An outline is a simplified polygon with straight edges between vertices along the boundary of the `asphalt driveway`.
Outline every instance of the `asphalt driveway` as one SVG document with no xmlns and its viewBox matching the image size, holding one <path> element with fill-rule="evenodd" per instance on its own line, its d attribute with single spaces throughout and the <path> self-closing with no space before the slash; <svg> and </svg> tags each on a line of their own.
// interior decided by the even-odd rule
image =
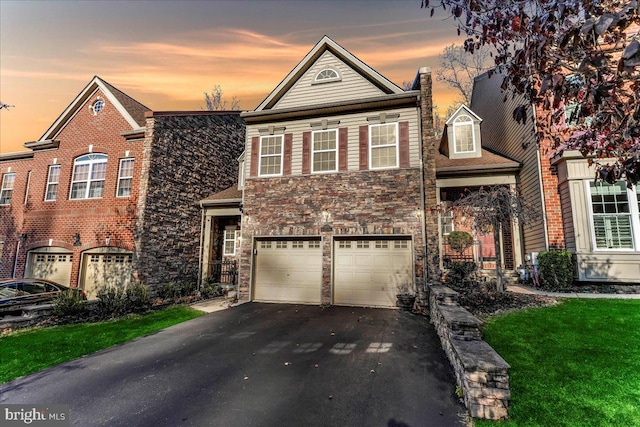
<svg viewBox="0 0 640 427">
<path fill-rule="evenodd" d="M 84 426 L 206 426 L 449 426 L 460 425 L 460 415 L 465 411 L 454 395 L 455 382 L 434 330 L 426 318 L 394 310 L 269 304 L 246 304 L 235 308 L 209 314 L 162 331 L 2 385 L 0 389 L 0 403 L 70 404 L 72 424 Z"/>
</svg>

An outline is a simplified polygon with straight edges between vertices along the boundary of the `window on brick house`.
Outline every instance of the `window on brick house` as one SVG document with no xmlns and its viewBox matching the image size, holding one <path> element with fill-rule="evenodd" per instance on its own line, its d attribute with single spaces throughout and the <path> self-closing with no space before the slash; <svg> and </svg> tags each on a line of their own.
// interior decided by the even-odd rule
<svg viewBox="0 0 640 427">
<path fill-rule="evenodd" d="M 260 167 L 259 165 L 260 176 L 275 176 L 282 175 L 282 169 L 283 163 L 282 159 L 283 155 L 283 135 L 274 135 L 272 136 L 264 136 L 260 138 Z"/>
<path fill-rule="evenodd" d="M 627 189 L 623 180 L 613 184 L 592 181 L 588 183 L 588 189 L 591 201 L 591 220 L 594 239 L 594 247 L 598 250 L 640 250 L 640 197 L 637 186 L 633 189 Z"/>
<path fill-rule="evenodd" d="M 322 131 L 315 131 L 312 133 L 313 137 L 312 151 L 313 167 L 313 172 L 333 172 L 337 171 L 337 159 L 338 155 L 337 146 L 337 130 L 324 130 Z"/>
<path fill-rule="evenodd" d="M 391 124 L 370 125 L 369 133 L 370 143 L 370 164 L 372 169 L 397 167 L 399 154 L 398 151 L 399 146 L 398 141 L 398 127 L 397 123 L 389 123 Z"/>
<path fill-rule="evenodd" d="M 103 194 L 108 156 L 104 154 L 90 154 L 75 158 L 70 195 L 69 199 L 84 199 L 101 198 Z"/>
<path fill-rule="evenodd" d="M 2 180 L 2 184 L 0 188 L 0 205 L 9 205 L 11 202 L 15 179 L 16 173 L 5 173 Z"/>
<path fill-rule="evenodd" d="M 55 201 L 57 198 L 58 188 L 61 166 L 59 165 L 51 165 L 49 168 L 45 197 L 45 201 Z"/>
<path fill-rule="evenodd" d="M 134 159 L 130 158 L 125 159 L 121 159 L 120 162 L 117 190 L 117 197 L 129 197 L 131 193 L 131 190 L 133 174 Z"/>
</svg>

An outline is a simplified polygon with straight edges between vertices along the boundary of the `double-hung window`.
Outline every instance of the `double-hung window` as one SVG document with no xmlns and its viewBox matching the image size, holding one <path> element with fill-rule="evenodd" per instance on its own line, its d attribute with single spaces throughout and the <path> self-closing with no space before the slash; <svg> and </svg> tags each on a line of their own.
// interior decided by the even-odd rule
<svg viewBox="0 0 640 427">
<path fill-rule="evenodd" d="M 224 250 L 223 252 L 225 256 L 234 256 L 236 251 L 236 247 L 237 231 L 234 227 L 227 227 L 224 231 Z"/>
<path fill-rule="evenodd" d="M 45 197 L 45 201 L 55 201 L 57 198 L 58 188 L 60 175 L 61 165 L 50 165 L 49 168 L 46 189 Z"/>
<path fill-rule="evenodd" d="M 120 160 L 120 164 L 119 171 L 117 189 L 117 197 L 129 197 L 131 193 L 131 190 L 133 174 L 134 158 L 126 158 Z"/>
<path fill-rule="evenodd" d="M 369 133 L 370 137 L 370 165 L 371 169 L 389 168 L 398 167 L 399 150 L 398 139 L 398 126 L 396 122 L 388 124 L 370 125 Z"/>
<path fill-rule="evenodd" d="M 453 127 L 454 137 L 454 147 L 455 153 L 467 153 L 475 151 L 475 141 L 473 129 L 474 125 L 473 120 L 467 115 L 461 115 L 455 119 Z"/>
<path fill-rule="evenodd" d="M 106 174 L 107 160 L 108 156 L 103 154 L 89 154 L 77 158 L 74 162 L 74 167 L 73 171 L 70 195 L 70 199 L 82 199 L 101 198 L 103 193 Z"/>
<path fill-rule="evenodd" d="M 270 136 L 262 136 L 260 139 L 260 167 L 259 165 L 260 176 L 275 176 L 282 175 L 283 157 L 283 135 L 274 135 Z"/>
<path fill-rule="evenodd" d="M 313 131 L 313 139 L 312 148 L 313 152 L 312 157 L 313 172 L 337 172 L 337 159 L 338 155 L 337 146 L 337 131 L 334 130 Z"/>
<path fill-rule="evenodd" d="M 10 205 L 15 181 L 16 173 L 5 173 L 2 180 L 2 185 L 0 188 L 0 205 Z"/>
<path fill-rule="evenodd" d="M 595 250 L 640 250 L 640 196 L 637 186 L 631 191 L 622 180 L 612 185 L 600 181 L 596 182 L 590 181 L 588 186 L 591 202 L 592 226 Z"/>
</svg>

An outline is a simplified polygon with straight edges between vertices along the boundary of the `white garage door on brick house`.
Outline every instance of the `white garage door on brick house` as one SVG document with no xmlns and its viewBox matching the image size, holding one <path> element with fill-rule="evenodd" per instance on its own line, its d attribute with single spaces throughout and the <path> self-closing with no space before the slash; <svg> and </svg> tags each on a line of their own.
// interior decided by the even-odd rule
<svg viewBox="0 0 640 427">
<path fill-rule="evenodd" d="M 30 278 L 37 278 L 50 280 L 65 286 L 69 286 L 71 276 L 73 261 L 73 253 L 63 248 L 55 247 L 36 248 L 29 252 L 26 272 L 25 277 Z"/>
<path fill-rule="evenodd" d="M 253 301 L 315 304 L 321 303 L 322 255 L 321 240 L 303 240 L 283 239 L 281 240 L 256 240 L 255 245 L 255 256 L 254 263 L 255 267 L 253 297 Z"/>
<path fill-rule="evenodd" d="M 375 307 L 395 307 L 397 293 L 403 285 L 413 289 L 414 267 L 411 240 L 399 237 L 395 239 L 382 239 L 334 240 L 334 275 L 333 304 L 338 305 L 368 306 Z"/>
<path fill-rule="evenodd" d="M 80 287 L 86 292 L 88 299 L 94 299 L 99 288 L 105 286 L 125 287 L 131 283 L 132 269 L 132 253 L 126 250 L 117 248 L 97 248 L 83 253 L 80 277 Z"/>
</svg>

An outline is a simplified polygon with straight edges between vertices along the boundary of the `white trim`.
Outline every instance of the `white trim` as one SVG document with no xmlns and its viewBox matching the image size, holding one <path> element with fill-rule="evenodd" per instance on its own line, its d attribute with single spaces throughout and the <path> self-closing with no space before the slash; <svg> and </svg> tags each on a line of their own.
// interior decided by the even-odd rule
<svg viewBox="0 0 640 427">
<path fill-rule="evenodd" d="M 317 72 L 315 76 L 312 84 L 317 84 L 333 82 L 341 81 L 342 77 L 340 73 L 335 67 L 330 66 L 326 66 L 321 69 L 321 70 Z M 337 76 L 333 77 L 327 77 L 320 79 L 318 78 L 320 74 L 327 70 L 332 71 Z"/>
<path fill-rule="evenodd" d="M 339 155 L 339 140 L 338 129 L 327 129 L 325 130 L 316 130 L 312 131 L 311 146 L 311 172 L 317 174 L 330 173 L 334 173 L 338 171 Z M 317 153 L 335 152 L 335 158 L 334 169 L 330 170 L 315 171 L 315 162 L 314 155 Z M 335 136 L 335 149 L 319 150 L 315 151 L 315 144 L 314 138 L 317 133 L 333 132 Z"/>
<path fill-rule="evenodd" d="M 640 251 L 640 214 L 638 210 L 638 196 L 635 187 L 631 189 L 624 187 L 627 193 L 627 202 L 629 210 L 632 245 L 632 248 L 598 248 L 597 245 L 592 198 L 591 189 L 591 183 L 594 183 L 594 180 L 585 180 L 586 194 L 586 200 L 588 208 L 591 236 L 591 241 L 593 252 L 636 252 Z M 624 214 L 616 214 L 619 215 L 626 215 Z"/>
<path fill-rule="evenodd" d="M 133 180 L 135 163 L 135 159 L 131 157 L 121 158 L 119 163 L 117 183 L 116 194 L 116 198 L 129 198 L 131 194 L 133 187 Z M 131 184 L 129 190 L 129 194 L 121 196 L 119 194 L 121 186 L 121 181 L 127 179 L 131 180 Z M 131 175 L 129 176 L 121 176 L 123 162 L 130 161 L 132 162 Z"/>
<path fill-rule="evenodd" d="M 10 197 L 7 203 L 0 203 L 0 206 L 6 206 L 10 205 L 13 198 L 13 192 L 15 187 L 15 183 L 16 173 L 14 172 L 8 172 L 2 175 L 2 180 L 0 184 L 0 202 L 3 198 L 3 193 L 6 191 L 11 191 L 11 199 Z M 13 176 L 13 181 L 11 187 L 5 186 L 7 179 L 8 176 Z"/>
<path fill-rule="evenodd" d="M 296 66 L 258 106 L 254 111 L 261 111 L 265 109 L 267 105 L 277 97 L 280 93 L 308 64 L 321 51 L 328 49 L 329 47 L 337 52 L 347 60 L 347 64 L 356 71 L 359 70 L 383 86 L 392 93 L 398 94 L 405 93 L 402 89 L 357 58 L 330 38 L 326 34 Z"/>
<path fill-rule="evenodd" d="M 452 125 L 453 143 L 454 154 L 459 154 L 476 153 L 476 144 L 475 127 L 473 119 L 468 115 L 464 114 L 455 118 Z M 457 150 L 456 131 L 456 127 L 461 127 L 464 126 L 471 126 L 472 142 L 472 150 L 459 151 Z M 469 117 L 468 121 L 458 123 L 457 120 L 462 117 Z"/>
<path fill-rule="evenodd" d="M 51 164 L 53 165 L 49 165 L 47 176 L 47 181 L 45 187 L 45 191 L 44 202 L 51 202 L 57 200 L 58 191 L 60 187 L 59 185 L 60 177 L 61 169 L 61 165 L 55 164 Z M 57 185 L 56 193 L 54 198 L 49 199 L 47 197 L 49 193 L 49 185 Z M 60 172 L 58 172 L 58 179 L 54 182 L 50 181 L 51 175 L 51 170 L 56 167 Z"/>
<path fill-rule="evenodd" d="M 223 232 L 223 256 L 236 256 L 236 250 L 238 235 L 238 230 L 233 226 L 226 226 Z M 233 242 L 233 251 L 230 253 L 227 252 L 227 242 Z M 227 238 L 227 232 L 233 231 L 233 238 Z"/>
<path fill-rule="evenodd" d="M 398 168 L 399 166 L 399 133 L 398 122 L 392 122 L 394 123 L 374 124 L 370 124 L 368 129 L 369 169 L 372 170 L 378 170 Z M 372 128 L 377 127 L 381 127 L 384 126 L 394 126 L 396 136 L 395 140 L 396 156 L 396 161 L 395 165 L 391 166 L 383 166 L 373 167 L 372 162 L 372 146 L 371 142 L 372 134 Z M 385 145 L 379 145 L 374 148 L 380 148 L 391 147 L 393 144 L 387 144 Z"/>
<path fill-rule="evenodd" d="M 462 110 L 464 110 L 470 115 L 471 115 L 473 120 L 481 122 L 484 120 L 481 118 L 468 107 L 464 104 L 461 104 L 456 111 L 452 114 L 451 115 L 445 123 L 445 125 L 449 125 L 452 121 L 453 119 L 457 117 L 458 113 Z"/>
<path fill-rule="evenodd" d="M 54 139 L 79 110 L 81 105 L 88 99 L 92 98 L 97 89 L 100 89 L 104 95 L 130 125 L 132 129 L 137 129 L 140 127 L 128 112 L 106 86 L 100 78 L 95 76 L 83 90 L 76 97 L 71 103 L 42 136 L 39 141 Z"/>
<path fill-rule="evenodd" d="M 28 202 L 29 193 L 30 189 L 30 184 L 32 172 L 31 170 L 28 171 L 26 187 L 25 191 L 24 204 L 26 206 Z"/>
<path fill-rule="evenodd" d="M 89 197 L 91 183 L 101 181 L 106 184 L 106 165 L 105 167 L 105 179 L 92 179 L 91 177 L 95 165 L 104 163 L 105 165 L 108 163 L 108 155 L 101 153 L 92 153 L 88 154 L 82 155 L 74 159 L 69 194 L 69 200 L 76 200 L 99 199 L 103 197 L 104 193 L 104 185 L 100 197 Z M 76 166 L 88 164 L 89 166 L 88 176 L 86 180 L 74 180 L 76 170 Z M 73 184 L 82 182 L 86 182 L 86 187 L 84 193 L 84 197 L 78 197 L 72 198 L 73 192 Z M 90 157 L 100 156 L 100 160 Z M 88 159 L 77 161 L 84 157 L 89 157 Z"/>
<path fill-rule="evenodd" d="M 259 161 L 258 168 L 258 177 L 271 177 L 282 176 L 283 172 L 284 154 L 284 134 L 278 135 L 268 135 L 260 136 L 258 156 Z M 262 158 L 262 145 L 263 139 L 268 138 L 279 138 L 281 139 L 279 158 L 280 156 L 280 169 L 279 173 L 273 174 L 261 174 Z M 279 155 L 274 154 L 269 154 L 264 157 L 275 157 Z"/>
</svg>

